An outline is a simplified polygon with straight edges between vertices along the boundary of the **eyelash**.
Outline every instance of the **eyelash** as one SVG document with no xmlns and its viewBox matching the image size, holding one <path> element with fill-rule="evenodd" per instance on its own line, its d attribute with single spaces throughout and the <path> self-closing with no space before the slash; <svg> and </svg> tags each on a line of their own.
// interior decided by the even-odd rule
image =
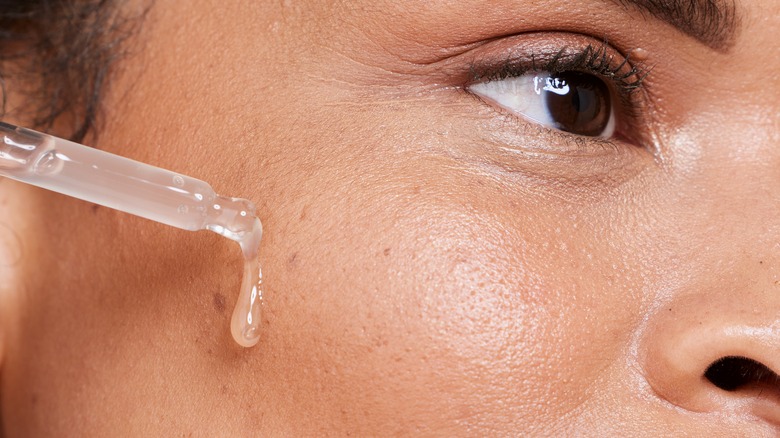
<svg viewBox="0 0 780 438">
<path fill-rule="evenodd" d="M 642 99 L 637 97 L 637 92 L 643 90 L 645 81 L 652 69 L 631 61 L 630 54 L 623 55 L 610 48 L 606 40 L 598 47 L 591 44 L 572 52 L 570 47 L 566 46 L 554 51 L 534 53 L 522 60 L 507 60 L 496 66 L 471 66 L 471 83 L 495 81 L 522 76 L 529 73 L 538 72 L 561 73 L 567 71 L 576 71 L 593 74 L 601 78 L 616 92 L 620 102 L 619 108 L 624 113 L 618 115 L 625 118 L 622 122 L 631 131 L 641 123 L 644 105 Z M 582 139 L 578 135 L 545 128 L 566 138 L 576 137 Z M 597 141 L 611 143 L 608 139 L 593 139 Z"/>
</svg>

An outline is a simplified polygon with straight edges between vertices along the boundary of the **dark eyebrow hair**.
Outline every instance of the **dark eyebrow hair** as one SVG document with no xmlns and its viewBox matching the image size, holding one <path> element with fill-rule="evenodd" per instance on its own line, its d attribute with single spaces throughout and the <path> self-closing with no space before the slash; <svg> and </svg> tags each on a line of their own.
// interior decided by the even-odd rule
<svg viewBox="0 0 780 438">
<path fill-rule="evenodd" d="M 729 48 L 735 40 L 740 21 L 737 6 L 734 0 L 610 0 L 626 8 L 636 9 L 643 13 L 648 13 L 652 16 L 673 26 L 683 33 L 692 37 L 713 49 L 723 51 Z"/>
</svg>

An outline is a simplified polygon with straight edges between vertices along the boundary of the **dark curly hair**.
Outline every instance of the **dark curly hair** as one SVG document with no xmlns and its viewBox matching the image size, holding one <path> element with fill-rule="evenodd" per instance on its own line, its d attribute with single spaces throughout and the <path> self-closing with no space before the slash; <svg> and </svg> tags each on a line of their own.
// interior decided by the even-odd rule
<svg viewBox="0 0 780 438">
<path fill-rule="evenodd" d="M 72 123 L 67 134 L 73 141 L 81 141 L 95 127 L 101 97 L 112 67 L 125 53 L 125 41 L 135 32 L 144 12 L 128 15 L 121 0 L 0 0 L 0 77 L 3 86 L 2 115 L 6 114 L 6 96 L 8 92 L 22 93 L 31 106 L 12 110 L 14 116 L 25 118 L 34 129 L 47 130 L 64 115 Z M 13 78 L 15 83 L 23 83 L 30 88 L 8 90 L 5 82 Z"/>
</svg>

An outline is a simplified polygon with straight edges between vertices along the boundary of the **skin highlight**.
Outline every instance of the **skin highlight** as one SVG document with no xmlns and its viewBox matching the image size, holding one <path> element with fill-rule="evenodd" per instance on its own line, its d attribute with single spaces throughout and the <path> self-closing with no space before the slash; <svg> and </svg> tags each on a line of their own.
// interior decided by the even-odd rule
<svg viewBox="0 0 780 438">
<path fill-rule="evenodd" d="M 743 2 L 744 25 L 727 51 L 716 50 L 656 19 L 597 0 L 581 0 L 565 7 L 529 2 L 254 2 L 158 2 L 149 10 L 135 44 L 142 48 L 112 73 L 96 147 L 206 180 L 219 192 L 254 199 L 265 230 L 261 252 L 265 290 L 262 339 L 256 348 L 242 349 L 231 341 L 227 324 L 240 279 L 241 257 L 233 244 L 209 233 L 191 234 L 8 181 L 0 183 L 3 220 L 22 244 L 21 254 L 7 243 L 1 268 L 5 282 L 0 297 L 0 415 L 5 436 L 174 434 L 291 436 L 332 435 L 601 435 L 775 435 L 780 421 L 777 384 L 726 392 L 703 377 L 709 365 L 721 357 L 740 354 L 780 372 L 780 291 L 778 103 L 777 51 L 780 10 L 772 1 Z M 641 47 L 652 70 L 641 93 L 647 100 L 636 144 L 574 141 L 491 106 L 465 91 L 474 67 L 542 47 L 597 44 L 606 39 L 622 53 Z"/>
</svg>

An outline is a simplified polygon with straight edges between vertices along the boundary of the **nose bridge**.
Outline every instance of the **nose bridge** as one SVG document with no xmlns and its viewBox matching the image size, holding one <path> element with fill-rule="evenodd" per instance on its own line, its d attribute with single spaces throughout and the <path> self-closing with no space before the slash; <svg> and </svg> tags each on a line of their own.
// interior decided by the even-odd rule
<svg viewBox="0 0 780 438">
<path fill-rule="evenodd" d="M 755 268 L 763 271 L 772 267 L 780 268 L 780 111 L 758 113 L 749 111 L 741 111 L 726 117 L 723 124 L 688 137 L 684 134 L 670 142 L 681 152 L 671 160 L 671 173 L 676 176 L 672 188 L 671 201 L 664 201 L 669 209 L 685 219 L 685 223 L 680 226 L 721 248 L 732 257 L 732 263 L 744 258 L 763 265 Z M 709 125 L 697 118 L 704 126 Z"/>
<path fill-rule="evenodd" d="M 672 198 L 665 206 L 666 215 L 673 218 L 665 222 L 669 226 L 662 234 L 668 236 L 667 240 L 676 242 L 674 247 L 688 258 L 684 262 L 695 277 L 688 280 L 689 284 L 680 284 L 680 294 L 699 291 L 701 284 L 709 278 L 734 281 L 734 291 L 742 295 L 746 289 L 778 293 L 774 287 L 780 278 L 780 176 L 772 180 L 765 176 L 747 177 L 733 176 L 736 166 L 732 166 L 732 171 L 724 170 L 715 175 L 700 176 L 705 182 L 690 180 L 682 183 L 690 193 Z M 716 283 L 707 293 L 718 294 L 723 290 Z"/>
<path fill-rule="evenodd" d="M 759 156 L 748 160 L 738 160 L 730 165 L 724 165 L 713 193 L 714 201 L 709 222 L 716 224 L 711 239 L 718 240 L 729 249 L 735 271 L 734 275 L 741 273 L 750 277 L 750 282 L 770 280 L 780 269 L 780 155 L 764 157 Z"/>
</svg>

